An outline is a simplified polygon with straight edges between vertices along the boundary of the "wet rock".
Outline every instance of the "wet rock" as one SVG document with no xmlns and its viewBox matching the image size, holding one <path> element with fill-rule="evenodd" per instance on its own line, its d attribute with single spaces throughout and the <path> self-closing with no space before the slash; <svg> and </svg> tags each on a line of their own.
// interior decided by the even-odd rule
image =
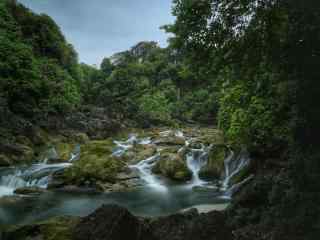
<svg viewBox="0 0 320 240">
<path fill-rule="evenodd" d="M 204 180 L 211 181 L 211 180 L 215 180 L 221 177 L 224 171 L 224 161 L 227 156 L 227 153 L 228 149 L 223 145 L 217 145 L 212 148 L 209 153 L 208 160 L 207 164 L 203 167 L 201 169 L 199 173 L 199 177 Z"/>
<path fill-rule="evenodd" d="M 79 224 L 75 227 L 74 234 L 74 240 L 123 240 L 127 239 L 134 240 L 153 240 L 154 238 L 149 230 L 147 225 L 142 221 L 140 221 L 127 210 L 123 208 L 116 205 L 104 205 L 93 213 L 87 217 L 83 218 Z"/>
<path fill-rule="evenodd" d="M 61 142 L 56 144 L 55 143 L 55 148 L 57 152 L 58 156 L 57 160 L 58 159 L 63 162 L 65 162 L 69 161 L 74 150 L 76 146 L 76 144 L 73 144 Z"/>
<path fill-rule="evenodd" d="M 153 168 L 152 171 L 156 174 L 160 174 L 173 180 L 180 181 L 187 181 L 191 179 L 192 178 L 192 174 L 190 170 L 188 168 L 185 161 L 177 154 L 168 153 L 165 153 L 161 154 L 160 159 Z"/>
<path fill-rule="evenodd" d="M 203 145 L 202 143 L 197 141 L 194 141 L 190 143 L 189 148 L 194 149 L 202 149 Z"/>
<path fill-rule="evenodd" d="M 157 148 L 153 145 L 139 145 L 127 153 L 125 155 L 130 163 L 131 164 L 135 164 L 141 161 L 151 157 L 155 155 L 157 152 Z M 130 156 L 131 154 L 131 158 Z"/>
<path fill-rule="evenodd" d="M 81 147 L 81 154 L 79 160 L 75 161 L 73 165 L 69 168 L 64 171 L 64 180 L 67 185 L 87 186 L 88 184 L 93 187 L 95 186 L 98 181 L 105 183 L 113 183 L 116 181 L 116 177 L 118 173 L 122 172 L 126 165 L 126 163 L 119 158 L 111 156 L 114 145 L 111 139 L 101 141 L 91 141 Z"/>
<path fill-rule="evenodd" d="M 36 195 L 41 194 L 45 192 L 46 192 L 46 190 L 41 188 L 35 187 L 26 187 L 22 188 L 19 188 L 14 191 L 15 194 L 24 195 Z"/>
<path fill-rule="evenodd" d="M 151 230 L 157 239 L 166 240 L 218 240 L 222 239 L 227 240 L 232 240 L 232 235 L 231 230 L 227 227 L 225 214 L 222 212 L 213 211 L 205 214 L 198 214 L 197 209 L 192 209 L 184 213 L 176 214 L 169 216 L 156 219 L 150 223 Z"/>
</svg>

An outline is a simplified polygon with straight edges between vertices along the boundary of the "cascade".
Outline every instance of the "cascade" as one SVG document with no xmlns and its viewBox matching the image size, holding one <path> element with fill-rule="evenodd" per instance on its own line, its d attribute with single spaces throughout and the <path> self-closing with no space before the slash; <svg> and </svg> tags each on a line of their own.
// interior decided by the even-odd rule
<svg viewBox="0 0 320 240">
<path fill-rule="evenodd" d="M 157 177 L 153 174 L 151 170 L 152 168 L 160 158 L 160 154 L 158 152 L 157 154 L 151 157 L 139 162 L 138 164 L 130 166 L 131 168 L 136 169 L 138 170 L 140 174 L 140 178 L 149 186 L 154 189 L 154 190 L 163 192 L 167 190 L 166 186 L 163 185 Z"/>
<path fill-rule="evenodd" d="M 202 186 L 206 184 L 208 183 L 204 181 L 199 178 L 199 173 L 202 167 L 203 167 L 207 164 L 208 158 L 208 153 L 210 150 L 211 146 L 207 148 L 202 144 L 202 148 L 200 149 L 190 149 L 188 154 L 186 155 L 187 165 L 193 176 L 192 177 L 191 186 Z"/>
<path fill-rule="evenodd" d="M 225 160 L 224 162 L 225 170 L 225 177 L 222 183 L 222 190 L 228 192 L 231 188 L 236 187 L 232 185 L 230 189 L 230 180 L 235 176 L 242 170 L 249 165 L 250 161 L 250 160 L 249 156 L 247 152 L 243 150 L 241 152 L 237 157 L 231 149 L 229 155 Z"/>
<path fill-rule="evenodd" d="M 70 159 L 68 163 L 61 163 L 49 164 L 47 160 L 53 158 L 57 159 L 58 154 L 54 148 L 50 149 L 47 154 L 47 155 L 41 163 L 35 164 L 28 167 L 19 167 L 11 169 L 4 175 L 0 177 L 0 196 L 12 195 L 16 189 L 26 187 L 32 187 L 47 188 L 51 178 L 51 175 L 56 172 L 64 169 L 73 165 L 71 162 L 73 162 L 80 158 L 80 146 L 78 145 L 71 154 Z"/>
</svg>

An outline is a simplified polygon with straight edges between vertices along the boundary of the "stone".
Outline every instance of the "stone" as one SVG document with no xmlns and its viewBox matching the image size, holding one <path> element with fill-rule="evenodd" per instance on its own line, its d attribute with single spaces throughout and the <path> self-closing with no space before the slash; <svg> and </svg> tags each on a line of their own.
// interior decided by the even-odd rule
<svg viewBox="0 0 320 240">
<path fill-rule="evenodd" d="M 127 239 L 134 240 L 155 240 L 148 228 L 148 226 L 134 216 L 126 209 L 116 205 L 103 205 L 103 206 L 90 215 L 82 219 L 77 225 L 74 230 L 74 240 L 123 240 Z"/>
<path fill-rule="evenodd" d="M 212 148 L 209 153 L 208 160 L 207 164 L 200 169 L 199 176 L 202 180 L 210 181 L 218 179 L 223 175 L 224 171 L 224 161 L 227 156 L 227 152 L 228 150 L 226 146 L 222 145 L 217 145 Z"/>
<path fill-rule="evenodd" d="M 24 195 L 36 195 L 46 192 L 46 190 L 41 188 L 35 187 L 26 187 L 22 188 L 19 188 L 14 191 L 15 194 Z"/>
<path fill-rule="evenodd" d="M 191 172 L 188 168 L 185 161 L 177 154 L 168 153 L 165 153 L 161 154 L 160 159 L 152 169 L 153 173 L 158 174 L 160 174 L 173 180 L 180 181 L 186 181 L 191 180 L 192 176 Z"/>
<path fill-rule="evenodd" d="M 217 240 L 222 240 L 220 239 L 228 240 L 232 240 L 232 233 L 231 229 L 227 226 L 226 221 L 226 215 L 222 212 L 214 211 L 204 214 L 199 214 L 197 210 L 194 208 L 182 213 L 175 214 L 165 217 L 161 217 L 150 222 L 150 227 L 152 232 L 155 237 L 160 240 Z"/>
</svg>

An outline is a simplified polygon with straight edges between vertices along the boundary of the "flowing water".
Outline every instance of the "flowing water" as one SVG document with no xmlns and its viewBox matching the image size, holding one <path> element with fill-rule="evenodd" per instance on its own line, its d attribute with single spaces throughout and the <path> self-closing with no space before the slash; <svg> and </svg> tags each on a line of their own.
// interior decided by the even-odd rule
<svg viewBox="0 0 320 240">
<path fill-rule="evenodd" d="M 38 196 L 18 196 L 14 195 L 14 189 L 33 186 L 46 189 L 50 181 L 52 174 L 72 166 L 73 162 L 79 159 L 80 153 L 80 146 L 76 147 L 67 163 L 50 164 L 48 160 L 54 158 L 58 155 L 54 149 L 48 150 L 48 156 L 40 163 L 34 164 L 30 166 L 26 166 L 4 169 L 0 169 L 0 224 L 12 224 L 29 223 L 34 221 L 47 219 L 51 217 L 64 215 L 79 216 L 84 216 L 90 213 L 103 204 L 115 203 L 126 207 L 135 214 L 143 216 L 156 216 L 168 214 L 194 205 L 205 204 L 225 203 L 240 187 L 252 178 L 251 176 L 240 183 L 230 186 L 230 180 L 249 164 L 250 159 L 245 151 L 236 156 L 231 150 L 229 155 L 225 160 L 225 169 L 224 178 L 220 181 L 222 186 L 217 186 L 213 183 L 204 181 L 199 178 L 199 172 L 201 168 L 207 164 L 209 151 L 213 146 L 207 146 L 201 145 L 201 148 L 193 149 L 189 146 L 191 139 L 185 137 L 181 131 L 175 131 L 174 136 L 185 139 L 185 146 L 178 151 L 188 150 L 186 157 L 187 166 L 192 173 L 192 180 L 186 183 L 182 184 L 173 183 L 159 176 L 153 174 L 151 169 L 161 157 L 161 149 L 153 156 L 143 160 L 134 165 L 128 166 L 133 170 L 138 172 L 143 185 L 135 190 L 127 192 L 100 194 L 69 193 L 56 191 L 44 193 Z M 140 138 L 136 135 L 132 134 L 127 141 L 114 141 L 116 146 L 112 155 L 117 156 L 122 156 L 125 152 L 139 144 L 144 145 L 153 144 L 152 138 Z M 173 133 L 171 131 L 160 132 L 160 136 L 166 137 Z M 195 190 L 195 187 L 203 187 L 202 191 Z M 4 196 L 13 196 L 10 198 L 2 198 Z"/>
</svg>

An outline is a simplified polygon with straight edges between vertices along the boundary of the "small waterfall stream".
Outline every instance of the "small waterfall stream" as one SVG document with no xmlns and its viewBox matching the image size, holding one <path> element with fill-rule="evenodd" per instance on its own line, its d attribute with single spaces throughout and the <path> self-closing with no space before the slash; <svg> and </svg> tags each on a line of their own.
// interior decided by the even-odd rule
<svg viewBox="0 0 320 240">
<path fill-rule="evenodd" d="M 152 172 L 151 170 L 152 168 L 160 158 L 160 154 L 158 152 L 157 154 L 151 157 L 139 162 L 138 164 L 129 166 L 132 167 L 130 168 L 137 169 L 140 173 L 140 178 L 149 186 L 156 191 L 164 192 L 167 191 L 167 187 L 164 185 L 162 183 Z"/>
<path fill-rule="evenodd" d="M 200 149 L 190 149 L 190 151 L 186 156 L 187 165 L 190 170 L 192 173 L 192 180 L 190 185 L 191 187 L 198 186 L 203 186 L 209 183 L 205 181 L 200 179 L 199 174 L 200 171 L 202 167 L 203 167 L 207 164 L 208 158 L 208 153 L 210 149 L 210 147 L 206 148 L 202 143 L 202 148 Z"/>
<path fill-rule="evenodd" d="M 138 170 L 140 174 L 140 178 L 149 186 L 156 191 L 160 191 L 162 192 L 167 190 L 167 189 L 158 179 L 152 172 L 151 170 L 152 168 L 160 158 L 160 153 L 157 153 L 157 154 L 146 159 L 142 160 L 138 163 L 133 165 L 130 165 L 129 168 Z M 115 149 L 112 155 L 120 157 L 121 156 L 128 150 L 133 147 L 134 147 L 135 144 L 146 145 L 152 144 L 151 138 L 146 138 L 138 139 L 135 135 L 131 135 L 127 141 L 114 141 L 117 147 Z"/>
<path fill-rule="evenodd" d="M 76 161 L 80 156 L 80 145 L 77 145 L 74 150 L 71 154 L 69 162 L 65 163 L 55 163 L 51 164 L 47 162 L 50 159 L 58 159 L 58 154 L 54 148 L 50 149 L 47 153 L 47 155 L 41 163 L 35 164 L 28 167 L 25 166 L 9 169 L 7 173 L 0 177 L 0 197 L 3 196 L 12 195 L 16 189 L 20 188 L 29 187 L 36 187 L 46 189 L 50 181 L 52 174 L 56 172 L 71 166 L 73 161 Z"/>
<path fill-rule="evenodd" d="M 239 155 L 235 156 L 235 154 L 231 149 L 229 155 L 225 160 L 224 162 L 225 168 L 225 177 L 222 184 L 223 190 L 227 191 L 230 186 L 230 180 L 235 176 L 243 169 L 249 165 L 250 161 L 250 159 L 247 152 L 243 150 L 241 151 Z"/>
</svg>

